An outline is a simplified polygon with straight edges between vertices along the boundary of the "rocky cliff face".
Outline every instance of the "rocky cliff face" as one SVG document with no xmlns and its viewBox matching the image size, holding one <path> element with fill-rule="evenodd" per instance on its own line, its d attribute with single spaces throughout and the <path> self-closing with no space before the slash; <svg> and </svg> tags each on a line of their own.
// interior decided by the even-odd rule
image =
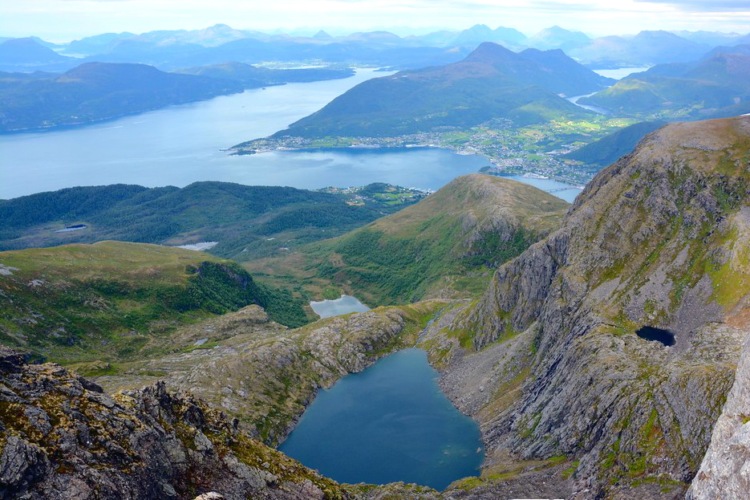
<svg viewBox="0 0 750 500">
<path fill-rule="evenodd" d="M 603 171 L 581 194 L 559 230 L 498 270 L 488 291 L 478 304 L 457 312 L 450 325 L 434 325 L 445 332 L 471 332 L 475 354 L 467 354 L 442 343 L 453 352 L 442 380 L 455 402 L 479 419 L 489 447 L 488 468 L 497 462 L 546 458 L 562 455 L 578 460 L 572 479 L 579 496 L 632 495 L 634 487 L 642 495 L 681 495 L 697 472 L 733 378 L 739 351 L 750 327 L 750 219 L 749 194 L 750 117 L 672 125 L 648 137 L 635 152 Z M 672 347 L 642 338 L 636 333 L 645 326 L 668 331 L 677 341 Z M 473 368 L 482 364 L 487 368 L 479 374 Z"/>
<path fill-rule="evenodd" d="M 384 309 L 323 320 L 296 330 L 288 330 L 268 320 L 267 316 L 258 306 L 250 306 L 242 310 L 183 329 L 173 336 L 175 344 L 193 344 L 191 348 L 129 365 L 127 369 L 117 375 L 100 377 L 95 380 L 109 391 L 136 388 L 162 380 L 169 386 L 187 390 L 208 402 L 239 418 L 255 436 L 272 445 L 283 440 L 321 387 L 330 387 L 337 380 L 348 373 L 361 371 L 382 356 L 403 345 L 401 338 L 405 331 L 416 326 L 413 317 L 421 314 L 413 308 Z M 196 349 L 195 341 L 204 342 Z"/>
<path fill-rule="evenodd" d="M 95 385 L 54 365 L 27 366 L 16 353 L 0 350 L 0 497 L 189 497 L 215 490 L 230 498 L 307 498 L 343 496 L 437 498 L 574 497 L 651 498 L 680 497 L 698 472 L 690 496 L 701 499 L 746 487 L 743 471 L 746 446 L 747 359 L 734 377 L 740 351 L 750 329 L 750 116 L 727 120 L 671 125 L 648 137 L 635 151 L 598 175 L 571 208 L 559 229 L 498 269 L 487 292 L 475 302 L 438 301 L 330 319 L 291 332 L 270 322 L 259 308 L 253 307 L 180 330 L 170 337 L 175 347 L 168 354 L 122 366 L 116 375 L 97 379 L 105 388 L 136 387 L 162 379 L 177 387 L 194 391 L 216 406 L 241 417 L 251 431 L 270 443 L 282 438 L 316 392 L 347 373 L 360 370 L 391 350 L 418 342 L 442 369 L 441 385 L 457 405 L 480 422 L 488 454 L 481 478 L 468 479 L 441 494 L 408 485 L 342 488 L 244 435 L 237 423 L 187 394 L 170 392 L 163 383 L 110 398 Z M 437 309 L 442 313 L 416 337 Z"/>
<path fill-rule="evenodd" d="M 735 381 L 721 415 L 714 428 L 710 445 L 698 472 L 687 494 L 687 499 L 744 498 L 750 490 L 750 475 L 747 470 L 750 459 L 750 390 L 750 342 L 746 342 L 738 368 L 735 375 Z"/>
<path fill-rule="evenodd" d="M 243 434 L 238 427 L 238 423 L 187 394 L 168 391 L 162 383 L 133 392 L 108 396 L 96 385 L 53 364 L 26 365 L 21 354 L 0 347 L 0 498 L 41 498 L 58 499 L 81 498 L 192 498 L 203 493 L 218 491 L 226 498 L 333 498 L 345 495 L 338 485 Z"/>
</svg>

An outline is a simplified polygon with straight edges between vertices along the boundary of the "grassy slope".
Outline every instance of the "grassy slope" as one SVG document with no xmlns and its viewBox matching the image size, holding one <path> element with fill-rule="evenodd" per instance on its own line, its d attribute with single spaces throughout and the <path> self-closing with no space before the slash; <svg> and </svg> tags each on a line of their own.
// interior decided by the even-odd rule
<svg viewBox="0 0 750 500">
<path fill-rule="evenodd" d="M 253 274 L 287 284 L 305 280 L 314 293 L 323 294 L 327 286 L 337 297 L 340 290 L 351 291 L 368 304 L 392 304 L 409 302 L 432 295 L 452 295 L 451 290 L 471 293 L 480 291 L 489 277 L 489 269 L 513 257 L 555 228 L 568 206 L 565 202 L 530 186 L 506 179 L 476 174 L 459 178 L 421 202 L 339 238 L 311 245 L 282 259 L 268 259 L 245 264 Z"/>
<path fill-rule="evenodd" d="M 114 239 L 128 241 L 177 245 L 205 241 L 218 241 L 219 245 L 211 251 L 218 255 L 243 259 L 276 253 L 280 246 L 286 247 L 340 234 L 414 202 L 418 197 L 415 193 L 383 184 L 362 189 L 366 195 L 354 206 L 351 194 L 318 192 L 281 187 L 248 186 L 218 182 L 198 182 L 181 189 L 170 187 L 148 189 L 139 186 L 117 185 L 97 187 L 78 187 L 27 196 L 0 202 L 0 249 L 5 250 Z M 55 231 L 74 224 L 87 224 L 87 228 L 79 231 L 59 233 Z M 390 193 L 389 199 L 378 197 Z"/>
<path fill-rule="evenodd" d="M 278 132 L 275 136 L 323 137 L 328 136 L 395 136 L 430 131 L 443 127 L 466 128 L 480 124 L 494 118 L 507 117 L 519 124 L 530 124 L 548 121 L 550 117 L 573 119 L 589 116 L 589 112 L 568 102 L 556 94 L 563 93 L 586 93 L 604 86 L 603 79 L 559 53 L 516 54 L 495 44 L 484 43 L 464 60 L 453 64 L 405 72 L 364 82 L 340 96 L 319 111 L 291 125 L 288 130 Z"/>
<path fill-rule="evenodd" d="M 139 357 L 152 350 L 168 349 L 168 335 L 178 326 L 255 303 L 276 311 L 278 319 L 295 318 L 294 311 L 285 310 L 297 306 L 297 314 L 305 321 L 301 306 L 279 292 L 260 287 L 237 265 L 202 253 L 151 245 L 103 242 L 93 245 L 74 245 L 45 249 L 33 249 L 0 253 L 0 296 L 0 338 L 4 344 L 61 362 L 101 360 L 110 361 Z"/>
<path fill-rule="evenodd" d="M 603 138 L 586 145 L 579 149 L 563 156 L 570 159 L 582 162 L 589 165 L 596 165 L 602 167 L 612 164 L 621 157 L 631 152 L 644 136 L 664 126 L 666 122 L 657 121 L 653 122 L 641 122 L 621 129 Z"/>
</svg>

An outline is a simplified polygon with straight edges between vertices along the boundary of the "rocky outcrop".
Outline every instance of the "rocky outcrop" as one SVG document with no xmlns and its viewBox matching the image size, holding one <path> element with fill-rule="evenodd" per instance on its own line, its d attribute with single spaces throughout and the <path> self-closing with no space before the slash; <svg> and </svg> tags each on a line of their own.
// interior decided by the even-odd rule
<svg viewBox="0 0 750 500">
<path fill-rule="evenodd" d="M 203 493 L 215 492 L 227 499 L 254 498 L 333 498 L 346 496 L 338 485 L 245 435 L 238 426 L 238 421 L 230 419 L 189 394 L 170 391 L 161 383 L 137 391 L 108 396 L 100 387 L 54 364 L 26 365 L 22 354 L 0 347 L 0 498 L 43 498 L 47 499 L 90 498 L 192 498 Z"/>
<path fill-rule="evenodd" d="M 750 413 L 750 340 L 744 346 L 742 357 L 735 375 L 735 381 L 721 415 L 714 428 L 709 448 L 702 462 L 699 470 L 688 492 L 687 498 L 692 500 L 724 498 L 744 498 L 750 490 L 750 436 Z"/>
<path fill-rule="evenodd" d="M 562 455 L 576 460 L 575 491 L 582 498 L 600 495 L 681 495 L 695 475 L 733 379 L 740 348 L 748 333 L 750 281 L 750 174 L 746 168 L 750 147 L 750 116 L 735 119 L 671 125 L 645 139 L 636 151 L 600 173 L 579 197 L 559 230 L 498 270 L 489 289 L 477 305 L 457 314 L 450 326 L 433 325 L 449 337 L 470 332 L 475 353 L 453 354 L 443 376 L 449 395 L 463 409 L 479 419 L 488 447 L 488 470 L 509 454 L 517 460 L 546 459 Z M 644 325 L 674 332 L 676 343 L 672 348 L 636 335 Z M 486 365 L 480 382 L 470 375 L 477 363 Z M 457 387 L 451 380 L 471 380 Z"/>
<path fill-rule="evenodd" d="M 163 380 L 170 386 L 189 391 L 241 420 L 253 435 L 270 444 L 275 444 L 285 438 L 320 388 L 329 387 L 347 373 L 359 372 L 384 355 L 401 345 L 400 337 L 408 321 L 407 313 L 397 308 L 372 311 L 323 320 L 296 330 L 287 330 L 273 323 L 254 305 L 242 310 L 186 328 L 175 334 L 176 339 L 205 341 L 200 347 L 132 364 L 124 373 L 96 378 L 97 382 L 110 391 L 133 388 Z"/>
<path fill-rule="evenodd" d="M 677 498 L 698 473 L 691 495 L 698 499 L 744 486 L 747 361 L 743 361 L 735 379 L 740 350 L 750 331 L 750 117 L 671 125 L 647 138 L 636 151 L 602 172 L 584 191 L 556 231 L 498 269 L 487 292 L 476 302 L 417 304 L 328 319 L 291 332 L 268 322 L 261 310 L 251 308 L 174 333 L 176 350 L 154 359 L 131 363 L 116 375 L 96 379 L 108 389 L 153 383 L 145 389 L 109 397 L 97 386 L 54 365 L 27 366 L 16 352 L 0 352 L 0 492 L 7 497 L 191 497 L 212 492 L 231 498 L 311 498 L 329 496 L 443 498 L 494 498 L 528 496 Z M 481 478 L 464 479 L 442 494 L 410 485 L 341 488 L 242 434 L 241 423 L 268 443 L 282 439 L 321 386 L 325 388 L 347 373 L 359 371 L 393 349 L 412 343 L 425 322 L 437 310 L 443 311 L 416 340 L 443 370 L 441 385 L 459 408 L 479 420 L 488 453 Z M 671 331 L 677 342 L 670 346 L 643 337 L 643 326 Z M 192 391 L 244 422 L 233 421 L 188 394 L 167 391 L 169 384 Z M 699 474 L 698 468 L 712 439 L 713 445 Z"/>
</svg>

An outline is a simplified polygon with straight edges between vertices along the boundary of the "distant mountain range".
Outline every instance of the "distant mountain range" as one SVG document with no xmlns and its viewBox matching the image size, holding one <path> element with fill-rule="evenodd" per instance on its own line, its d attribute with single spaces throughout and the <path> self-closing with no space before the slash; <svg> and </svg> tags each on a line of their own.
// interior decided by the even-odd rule
<svg viewBox="0 0 750 500">
<path fill-rule="evenodd" d="M 472 48 L 472 49 L 484 42 L 491 42 L 503 45 L 509 48 L 522 48 L 526 46 L 527 42 L 527 37 L 522 33 L 512 28 L 499 27 L 494 30 L 485 25 L 476 25 L 457 34 L 451 32 L 447 32 L 445 38 L 442 42 L 435 40 L 439 44 L 465 46 Z M 424 37 L 422 39 L 426 41 L 431 39 Z"/>
<path fill-rule="evenodd" d="M 393 136 L 433 131 L 437 129 L 471 127 L 495 118 L 508 118 L 519 124 L 539 123 L 558 116 L 577 117 L 586 116 L 589 112 L 568 102 L 557 94 L 574 95 L 586 94 L 605 87 L 613 82 L 583 67 L 558 50 L 545 52 L 529 49 L 518 54 L 494 43 L 484 43 L 462 61 L 448 65 L 398 73 L 391 76 L 366 81 L 345 93 L 317 112 L 293 124 L 286 130 L 277 133 L 274 137 L 289 136 L 312 137 L 337 136 Z"/>
<path fill-rule="evenodd" d="M 79 125 L 121 117 L 171 105 L 192 102 L 243 91 L 242 83 L 198 76 L 166 73 L 149 66 L 137 64 L 85 63 L 63 74 L 47 78 L 30 79 L 4 73 L 0 87 L 0 132 L 18 132 Z"/>
<path fill-rule="evenodd" d="M 422 35 L 401 36 L 382 31 L 333 36 L 322 31 L 308 37 L 285 34 L 268 34 L 255 31 L 239 30 L 220 24 L 199 30 L 162 30 L 139 34 L 127 33 L 106 33 L 62 44 L 52 44 L 37 38 L 15 39 L 0 39 L 0 71 L 63 71 L 83 62 L 125 62 L 149 64 L 168 71 L 190 67 L 238 62 L 252 64 L 268 61 L 280 61 L 294 64 L 314 60 L 333 64 L 385 66 L 400 69 L 411 69 L 459 61 L 483 42 L 494 42 L 516 51 L 531 47 L 543 50 L 561 49 L 581 63 L 593 68 L 639 66 L 694 60 L 715 47 L 750 43 L 750 34 L 707 32 L 686 32 L 646 31 L 633 35 L 592 38 L 583 33 L 554 26 L 528 36 L 511 27 L 492 28 L 481 24 L 462 31 L 439 31 Z"/>
<path fill-rule="evenodd" d="M 180 73 L 242 82 L 248 88 L 253 88 L 295 82 L 308 82 L 344 78 L 355 75 L 353 69 L 346 67 L 322 67 L 298 69 L 272 69 L 234 62 L 191 68 L 178 71 Z"/>
<path fill-rule="evenodd" d="M 717 49 L 695 62 L 678 64 L 658 65 L 645 72 L 631 75 L 605 90 L 587 98 L 582 98 L 579 102 L 605 108 L 622 115 L 630 115 L 648 119 L 695 119 L 738 115 L 750 112 L 750 45 L 740 45 L 735 47 Z"/>
<path fill-rule="evenodd" d="M 179 74 L 163 72 L 153 67 L 141 64 L 88 62 L 61 74 L 36 72 L 32 73 L 0 73 L 0 133 L 17 132 L 83 125 L 174 105 L 208 99 L 216 96 L 240 92 L 247 88 L 255 88 L 292 82 L 307 82 L 349 77 L 355 73 L 352 69 L 344 67 L 328 67 L 297 69 L 270 69 L 235 63 L 186 69 Z M 37 45 L 38 49 L 49 50 Z"/>
<path fill-rule="evenodd" d="M 70 68 L 76 64 L 76 59 L 61 55 L 32 38 L 8 39 L 0 43 L 0 71 L 63 71 Z"/>
<path fill-rule="evenodd" d="M 610 36 L 593 39 L 588 44 L 584 44 L 571 48 L 568 54 L 590 67 L 605 68 L 611 67 L 648 66 L 659 64 L 692 61 L 702 56 L 715 46 L 692 41 L 665 31 L 643 31 L 634 36 Z"/>
<path fill-rule="evenodd" d="M 572 50 L 586 46 L 593 40 L 582 32 L 567 30 L 558 26 L 553 27 L 545 29 L 531 37 L 527 41 L 527 45 L 531 47 L 545 50 L 556 49 L 561 49 L 568 53 Z"/>
</svg>

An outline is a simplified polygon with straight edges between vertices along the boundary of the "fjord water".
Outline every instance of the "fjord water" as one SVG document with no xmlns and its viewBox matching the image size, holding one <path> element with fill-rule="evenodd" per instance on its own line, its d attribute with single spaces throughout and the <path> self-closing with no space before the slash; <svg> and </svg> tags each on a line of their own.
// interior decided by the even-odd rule
<svg viewBox="0 0 750 500">
<path fill-rule="evenodd" d="M 437 386 L 437 372 L 428 364 L 425 351 L 417 349 L 407 349 L 385 357 L 361 373 L 344 377 L 329 390 L 322 390 L 307 410 L 294 430 L 279 449 L 288 455 L 340 482 L 383 484 L 396 481 L 412 482 L 442 490 L 457 478 L 478 475 L 484 453 L 477 424 L 456 410 Z"/>
<path fill-rule="evenodd" d="M 566 184 L 547 178 L 530 175 L 512 175 L 503 177 L 524 183 L 551 194 L 570 203 L 574 201 L 577 196 L 582 191 L 581 187 Z"/>
<path fill-rule="evenodd" d="M 437 189 L 459 175 L 476 171 L 488 162 L 479 156 L 459 156 L 447 151 L 431 149 L 380 151 L 277 152 L 241 157 L 231 156 L 222 150 L 246 140 L 268 136 L 320 108 L 353 86 L 368 79 L 389 74 L 366 69 L 347 79 L 269 87 L 195 103 L 173 107 L 103 123 L 72 129 L 0 136 L 0 200 L 80 185 L 137 184 L 152 187 L 170 185 L 181 187 L 196 181 L 208 180 L 234 182 L 250 185 L 282 185 L 310 189 L 331 186 L 363 185 L 373 182 L 388 182 L 402 185 Z"/>
<path fill-rule="evenodd" d="M 450 151 L 431 148 L 372 149 L 294 152 L 282 151 L 240 157 L 229 155 L 223 150 L 243 141 L 267 136 L 317 110 L 353 86 L 367 79 L 388 74 L 366 69 L 347 79 L 269 87 L 191 104 L 183 105 L 80 128 L 33 133 L 0 136 L 0 200 L 69 187 L 124 183 L 153 187 L 171 185 L 181 187 L 197 181 L 222 181 L 253 185 L 277 185 L 314 189 L 330 186 L 360 186 L 375 182 L 386 182 L 398 185 L 436 190 L 460 175 L 477 172 L 490 162 L 481 156 L 456 154 Z M 574 190 L 557 196 L 570 201 L 578 191 Z M 518 178 L 521 182 L 536 183 L 534 178 Z"/>
</svg>

